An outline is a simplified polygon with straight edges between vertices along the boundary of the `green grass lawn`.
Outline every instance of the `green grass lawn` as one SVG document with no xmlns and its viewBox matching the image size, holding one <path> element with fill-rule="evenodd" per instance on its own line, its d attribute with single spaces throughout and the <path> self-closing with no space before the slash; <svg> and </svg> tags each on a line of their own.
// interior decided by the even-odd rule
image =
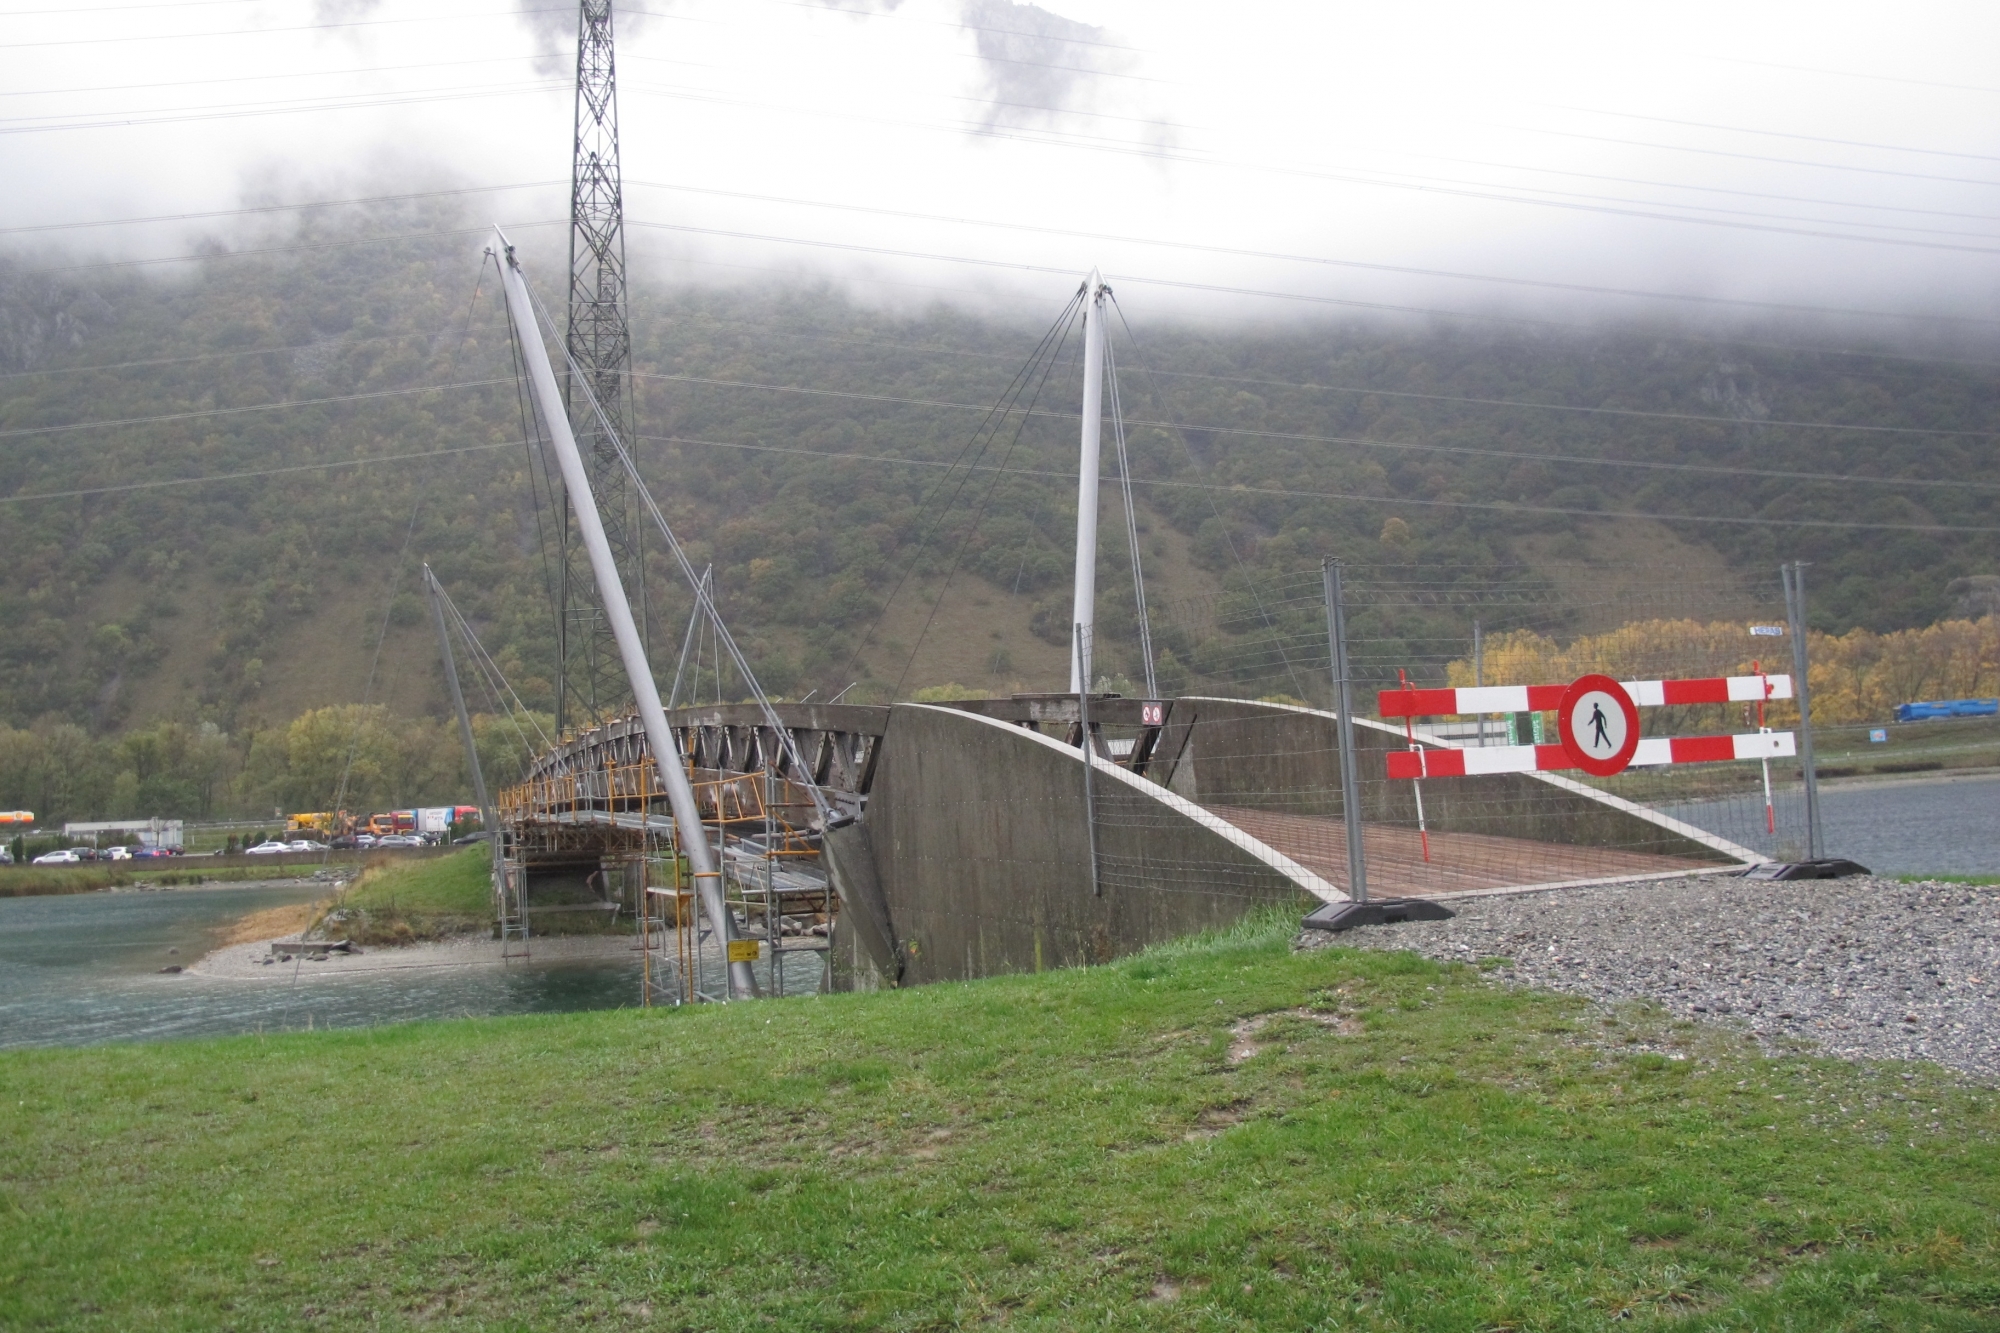
<svg viewBox="0 0 2000 1333">
<path fill-rule="evenodd" d="M 490 926 L 493 921 L 491 851 L 478 845 L 446 856 L 416 860 L 381 860 L 368 866 L 352 884 L 329 902 L 327 928 L 333 936 L 345 936 L 361 944 L 405 943 Z"/>
<path fill-rule="evenodd" d="M 404 911 L 468 914 L 484 918 L 491 915 L 491 853 L 485 846 L 474 846 L 444 856 L 420 860 L 386 860 L 372 865 L 345 891 L 344 901 L 355 907 L 380 908 L 393 905 Z"/>
<path fill-rule="evenodd" d="M 689 1009 L 426 1023 L 374 1030 L 0 1055 L 0 1327 L 109 1329 L 334 1327 L 784 1329 L 1009 1327 L 1523 1329 L 1990 1329 L 2000 1326 L 1996 1096 L 1924 1069 L 1757 1056 L 1736 1037 L 1488 985 L 1476 971 L 1375 952 L 1289 953 L 1281 920 L 1100 968 L 885 993 Z"/>
</svg>

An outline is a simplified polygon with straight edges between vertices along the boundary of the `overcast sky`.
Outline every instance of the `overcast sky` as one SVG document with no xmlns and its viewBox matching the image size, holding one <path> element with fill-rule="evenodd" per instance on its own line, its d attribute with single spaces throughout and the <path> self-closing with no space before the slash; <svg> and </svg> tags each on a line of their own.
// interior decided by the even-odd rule
<svg viewBox="0 0 2000 1333">
<path fill-rule="evenodd" d="M 1530 4 L 1178 3 L 1173 0 L 649 0 L 617 9 L 624 159 L 635 271 L 652 280 L 739 281 L 801 272 L 836 275 L 867 300 L 992 299 L 1051 313 L 1093 264 L 1113 277 L 1127 312 L 1270 314 L 1341 310 L 1329 300 L 1571 318 L 1742 308 L 1568 292 L 1552 283 L 1926 316 L 1862 324 L 1884 332 L 2000 317 L 2000 6 L 1965 4 Z M 252 244 L 260 228 L 228 219 L 35 231 L 30 228 L 448 187 L 530 186 L 468 197 L 470 214 L 548 236 L 565 212 L 576 8 L 553 0 L 199 0 L 112 4 L 13 0 L 0 25 L 0 244 L 19 250 L 61 245 L 64 262 L 184 253 L 206 233 Z"/>
</svg>

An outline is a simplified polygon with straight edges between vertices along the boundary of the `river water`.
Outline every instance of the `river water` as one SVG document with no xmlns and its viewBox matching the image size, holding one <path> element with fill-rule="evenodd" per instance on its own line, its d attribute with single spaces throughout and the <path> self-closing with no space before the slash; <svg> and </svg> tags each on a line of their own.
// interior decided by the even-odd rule
<svg viewBox="0 0 2000 1333">
<path fill-rule="evenodd" d="M 605 1009 L 638 1004 L 640 989 L 638 957 L 369 972 L 347 976 L 277 975 L 244 980 L 161 974 L 162 967 L 192 964 L 211 947 L 219 931 L 249 912 L 323 897 L 325 886 L 257 885 L 0 899 L 0 1047 L 63 1045 L 367 1025 L 413 1019 Z"/>
</svg>

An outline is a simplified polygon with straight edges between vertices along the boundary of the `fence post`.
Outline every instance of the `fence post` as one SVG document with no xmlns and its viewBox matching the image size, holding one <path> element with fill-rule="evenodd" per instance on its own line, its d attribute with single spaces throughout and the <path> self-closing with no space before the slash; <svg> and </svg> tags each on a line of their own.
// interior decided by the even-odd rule
<svg viewBox="0 0 2000 1333">
<path fill-rule="evenodd" d="M 1349 875 L 1349 894 L 1354 902 L 1368 902 L 1359 790 L 1354 741 L 1351 694 L 1351 676 L 1347 654 L 1339 560 L 1328 558 L 1322 564 L 1338 727 L 1341 786 Z"/>
<path fill-rule="evenodd" d="M 1806 626 L 1804 562 L 1795 561 L 1788 566 L 1781 566 L 1792 646 L 1794 673 L 1794 693 L 1799 709 L 1798 751 L 1802 769 L 1808 829 L 1808 857 L 1818 859 L 1825 855 L 1819 807 L 1810 710 L 1809 661 Z"/>
<path fill-rule="evenodd" d="M 1080 741 L 1083 760 L 1085 809 L 1090 862 L 1090 879 L 1093 898 L 1102 896 L 1094 815 L 1093 745 L 1090 730 L 1088 700 L 1091 682 L 1085 673 L 1088 661 L 1084 641 L 1085 627 L 1078 621 L 1074 626 L 1075 661 L 1080 685 L 1078 702 Z"/>
</svg>

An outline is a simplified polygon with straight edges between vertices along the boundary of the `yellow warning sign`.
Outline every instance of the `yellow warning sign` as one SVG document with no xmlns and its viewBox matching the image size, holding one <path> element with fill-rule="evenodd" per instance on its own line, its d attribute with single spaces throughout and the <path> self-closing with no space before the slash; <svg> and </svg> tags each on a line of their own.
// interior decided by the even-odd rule
<svg viewBox="0 0 2000 1333">
<path fill-rule="evenodd" d="M 760 942 L 754 939 L 729 941 L 727 945 L 727 960 L 731 963 L 745 963 L 757 961 L 760 957 Z"/>
</svg>

